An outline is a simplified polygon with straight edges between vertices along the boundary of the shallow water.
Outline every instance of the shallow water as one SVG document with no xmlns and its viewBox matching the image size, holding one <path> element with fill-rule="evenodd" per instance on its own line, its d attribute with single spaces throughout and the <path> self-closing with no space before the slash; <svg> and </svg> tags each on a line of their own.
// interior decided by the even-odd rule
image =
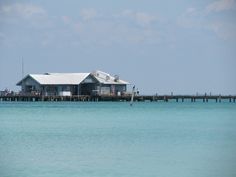
<svg viewBox="0 0 236 177">
<path fill-rule="evenodd" d="M 0 107 L 0 177 L 107 177 L 118 177 L 122 176 L 129 177 L 209 177 L 236 177 L 236 171 L 236 103 L 204 103 L 200 102 L 192 103 L 159 102 L 155 103 L 136 103 L 131 108 L 127 102 L 113 102 L 85 103 L 79 102 L 37 103 L 1 102 Z"/>
</svg>

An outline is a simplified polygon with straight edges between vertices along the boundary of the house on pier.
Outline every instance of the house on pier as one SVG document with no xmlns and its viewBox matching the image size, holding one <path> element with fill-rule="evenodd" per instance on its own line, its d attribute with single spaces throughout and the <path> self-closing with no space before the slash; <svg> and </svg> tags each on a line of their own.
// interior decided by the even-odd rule
<svg viewBox="0 0 236 177">
<path fill-rule="evenodd" d="M 122 80 L 117 76 L 111 76 L 110 74 L 100 71 L 96 71 L 89 73 L 56 73 L 34 74 L 29 74 L 16 84 L 21 87 L 21 94 L 35 94 L 47 96 L 62 96 L 85 95 L 120 95 L 126 92 L 127 88 L 128 82 Z"/>
</svg>

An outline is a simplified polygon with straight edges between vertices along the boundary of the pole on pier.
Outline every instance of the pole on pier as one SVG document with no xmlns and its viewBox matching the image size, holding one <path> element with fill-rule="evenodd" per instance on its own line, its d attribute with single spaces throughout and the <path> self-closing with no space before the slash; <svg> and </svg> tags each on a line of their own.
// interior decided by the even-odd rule
<svg viewBox="0 0 236 177">
<path fill-rule="evenodd" d="M 134 95 L 135 89 L 135 84 L 132 89 L 132 93 L 131 97 L 130 106 L 134 105 L 133 104 Z"/>
<path fill-rule="evenodd" d="M 164 102 L 168 102 L 168 100 L 167 96 L 164 96 Z"/>
</svg>

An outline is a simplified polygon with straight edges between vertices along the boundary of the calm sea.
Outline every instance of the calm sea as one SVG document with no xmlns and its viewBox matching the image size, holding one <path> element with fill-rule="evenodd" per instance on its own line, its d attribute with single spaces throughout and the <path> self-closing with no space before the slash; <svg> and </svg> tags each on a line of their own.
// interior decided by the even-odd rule
<svg viewBox="0 0 236 177">
<path fill-rule="evenodd" d="M 200 102 L 192 103 L 159 102 L 155 103 L 146 102 L 136 103 L 131 108 L 127 102 L 115 102 L 85 103 L 79 102 L 37 103 L 2 103 L 0 105 L 0 177 L 7 177 L 236 177 L 236 103 L 204 103 Z"/>
</svg>

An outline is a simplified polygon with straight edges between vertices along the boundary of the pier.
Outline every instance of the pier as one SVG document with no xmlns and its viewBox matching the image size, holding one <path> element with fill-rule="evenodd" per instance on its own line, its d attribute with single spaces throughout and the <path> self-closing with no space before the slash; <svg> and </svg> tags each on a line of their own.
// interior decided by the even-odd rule
<svg viewBox="0 0 236 177">
<path fill-rule="evenodd" d="M 9 102 L 32 102 L 45 101 L 49 102 L 66 101 L 80 102 L 91 101 L 95 102 L 102 101 L 130 101 L 131 99 L 131 95 L 115 96 L 111 95 L 93 96 L 86 95 L 72 96 L 52 96 L 30 95 L 3 95 L 5 96 L 0 96 L 0 102 L 8 101 Z M 200 96 L 188 95 L 137 95 L 133 97 L 133 101 L 137 101 L 142 102 L 146 101 L 155 102 L 167 102 L 171 101 L 180 102 L 197 102 L 201 101 L 202 102 L 206 102 L 206 103 L 210 101 L 219 102 L 227 101 L 231 103 L 235 103 L 236 99 L 236 96 L 226 95 L 204 95 Z"/>
</svg>

